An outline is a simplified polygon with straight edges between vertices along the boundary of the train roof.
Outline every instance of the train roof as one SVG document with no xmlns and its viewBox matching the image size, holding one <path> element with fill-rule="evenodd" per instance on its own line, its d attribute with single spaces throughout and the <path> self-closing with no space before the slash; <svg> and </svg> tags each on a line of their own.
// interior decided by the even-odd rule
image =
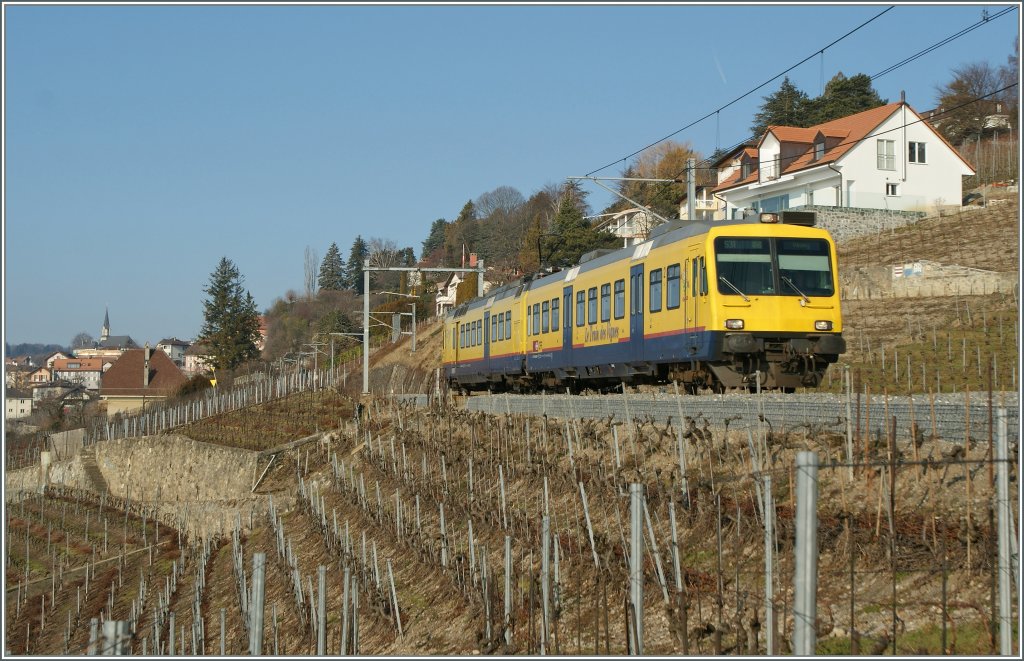
<svg viewBox="0 0 1024 661">
<path fill-rule="evenodd" d="M 531 275 L 503 285 L 484 296 L 464 303 L 451 311 L 449 315 L 460 316 L 472 310 L 489 307 L 499 300 L 511 297 L 518 297 L 525 291 L 563 281 L 627 258 L 632 255 L 641 254 L 646 255 L 650 250 L 674 243 L 684 239 L 708 233 L 712 229 L 735 226 L 764 225 L 757 215 L 750 215 L 740 219 L 733 219 L 717 221 L 696 221 L 674 220 L 654 228 L 649 239 L 645 242 L 618 249 L 593 251 L 584 255 L 580 264 L 548 274 Z M 788 224 L 798 226 L 806 224 L 798 222 Z M 768 227 L 778 227 L 778 224 L 769 224 Z"/>
</svg>

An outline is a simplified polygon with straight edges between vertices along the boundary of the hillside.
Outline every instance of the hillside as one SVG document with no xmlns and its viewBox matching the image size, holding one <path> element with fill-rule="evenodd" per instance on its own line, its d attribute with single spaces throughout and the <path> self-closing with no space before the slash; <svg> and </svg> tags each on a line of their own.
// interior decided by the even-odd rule
<svg viewBox="0 0 1024 661">
<path fill-rule="evenodd" d="M 993 200 L 987 208 L 969 207 L 956 214 L 931 217 L 893 231 L 858 238 L 839 245 L 838 249 L 841 271 L 860 266 L 896 264 L 918 260 L 927 260 L 972 268 L 1003 272 L 1017 271 L 1019 267 L 1020 212 L 1018 201 L 1014 199 Z"/>
<path fill-rule="evenodd" d="M 345 391 L 306 392 L 202 420 L 182 430 L 211 456 L 244 456 L 230 477 L 193 446 L 188 457 L 169 461 L 153 451 L 183 449 L 192 442 L 164 435 L 133 443 L 106 442 L 72 467 L 114 492 L 103 498 L 82 489 L 52 489 L 8 504 L 7 649 L 15 653 L 81 654 L 88 644 L 90 618 L 138 619 L 135 655 L 167 644 L 176 621 L 176 649 L 218 654 L 222 621 L 226 654 L 245 654 L 249 645 L 245 616 L 257 552 L 266 556 L 263 654 L 314 655 L 320 568 L 324 567 L 326 651 L 338 653 L 352 596 L 341 584 L 347 566 L 358 594 L 360 654 L 539 654 L 545 619 L 553 633 L 543 643 L 556 654 L 626 653 L 630 483 L 645 484 L 648 513 L 644 567 L 644 637 L 646 654 L 765 653 L 763 485 L 752 478 L 759 460 L 771 475 L 776 517 L 774 604 L 780 626 L 775 638 L 779 653 L 788 653 L 793 627 L 796 452 L 812 449 L 822 459 L 818 475 L 818 654 L 847 654 L 856 639 L 862 654 L 991 654 L 997 647 L 991 631 L 994 541 L 989 508 L 993 490 L 984 443 L 961 448 L 934 437 L 895 438 L 891 455 L 883 437 L 857 439 L 855 469 L 844 465 L 844 437 L 833 430 L 798 426 L 759 430 L 676 427 L 647 420 L 578 420 L 471 413 L 457 408 L 414 408 L 389 399 L 369 398 L 361 425 L 352 418 L 359 380 L 350 377 Z M 975 390 L 982 376 L 968 359 L 980 347 L 1001 361 L 1016 360 L 1016 295 L 844 300 L 850 365 L 863 369 L 870 388 L 904 386 L 880 366 L 882 349 L 970 377 Z M 975 230 L 956 240 L 951 218 L 930 219 L 863 245 L 841 246 L 850 261 L 957 258 L 979 268 L 1008 263 L 1015 205 L 972 212 Z M 372 392 L 422 391 L 431 385 L 441 351 L 442 325 L 420 324 L 415 354 L 407 338 L 372 355 Z M 217 534 L 205 542 L 176 532 L 202 516 Z M 165 487 L 163 493 L 126 481 L 127 466 Z M 550 513 L 549 564 L 542 563 L 544 513 Z M 686 472 L 680 472 L 678 434 L 685 440 Z M 511 644 L 502 640 L 507 593 Z M 678 571 L 672 561 L 673 529 L 678 526 Z M 681 476 L 686 475 L 688 501 L 681 496 Z"/>
</svg>

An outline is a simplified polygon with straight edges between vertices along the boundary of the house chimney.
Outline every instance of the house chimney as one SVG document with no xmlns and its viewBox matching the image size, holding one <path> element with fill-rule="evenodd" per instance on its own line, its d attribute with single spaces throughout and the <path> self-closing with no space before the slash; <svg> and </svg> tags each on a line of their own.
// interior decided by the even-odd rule
<svg viewBox="0 0 1024 661">
<path fill-rule="evenodd" d="M 144 362 L 143 387 L 148 389 L 150 375 L 149 364 L 151 354 L 151 350 L 148 341 L 145 345 Z"/>
<path fill-rule="evenodd" d="M 478 258 L 476 253 L 469 253 L 469 267 L 474 269 L 477 265 Z"/>
</svg>

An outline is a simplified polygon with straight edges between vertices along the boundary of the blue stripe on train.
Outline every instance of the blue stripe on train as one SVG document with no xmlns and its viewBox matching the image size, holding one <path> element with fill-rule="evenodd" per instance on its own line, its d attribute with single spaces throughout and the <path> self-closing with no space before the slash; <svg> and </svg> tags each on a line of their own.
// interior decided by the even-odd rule
<svg viewBox="0 0 1024 661">
<path fill-rule="evenodd" d="M 505 357 L 488 360 L 480 360 L 448 366 L 447 375 L 468 382 L 478 382 L 486 380 L 488 376 L 503 374 L 519 375 L 523 373 L 524 365 L 526 373 L 549 372 L 555 370 L 575 370 L 583 374 L 585 368 L 599 365 L 679 362 L 683 361 L 719 359 L 721 354 L 722 331 L 700 331 L 644 339 L 642 359 L 632 358 L 633 345 L 629 341 L 589 347 L 575 347 L 569 352 L 558 350 Z"/>
</svg>

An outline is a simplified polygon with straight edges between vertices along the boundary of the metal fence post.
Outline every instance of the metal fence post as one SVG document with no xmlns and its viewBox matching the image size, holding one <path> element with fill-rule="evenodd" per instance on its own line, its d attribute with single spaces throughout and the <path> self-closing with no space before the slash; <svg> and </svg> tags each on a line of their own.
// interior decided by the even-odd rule
<svg viewBox="0 0 1024 661">
<path fill-rule="evenodd" d="M 630 561 L 630 601 L 632 608 L 634 629 L 636 633 L 636 647 L 632 651 L 634 655 L 643 655 L 643 545 L 644 541 L 642 534 L 644 519 L 643 485 L 639 483 L 630 483 L 631 534 Z"/>
<path fill-rule="evenodd" d="M 816 603 L 818 550 L 817 545 L 817 501 L 818 487 L 817 480 L 818 458 L 816 453 L 807 451 L 797 452 L 796 463 L 797 482 L 795 564 L 793 613 L 794 617 L 793 654 L 806 656 L 813 655 L 816 647 Z"/>
<path fill-rule="evenodd" d="M 250 655 L 262 655 L 265 585 L 264 581 L 266 553 L 258 552 L 253 555 L 252 597 L 249 610 L 250 624 L 250 643 L 249 647 Z"/>
<path fill-rule="evenodd" d="M 997 484 L 996 505 L 998 516 L 998 567 L 1000 650 L 1000 655 L 1012 655 L 1012 600 L 1010 592 L 1011 570 L 1010 527 L 1012 520 L 1012 512 L 1010 508 L 1006 409 L 1000 408 L 997 414 L 997 432 L 996 459 Z"/>
<path fill-rule="evenodd" d="M 326 608 L 326 566 L 320 565 L 318 568 L 318 593 L 317 616 L 317 656 L 324 656 L 327 652 L 326 645 L 327 641 Z"/>
</svg>

